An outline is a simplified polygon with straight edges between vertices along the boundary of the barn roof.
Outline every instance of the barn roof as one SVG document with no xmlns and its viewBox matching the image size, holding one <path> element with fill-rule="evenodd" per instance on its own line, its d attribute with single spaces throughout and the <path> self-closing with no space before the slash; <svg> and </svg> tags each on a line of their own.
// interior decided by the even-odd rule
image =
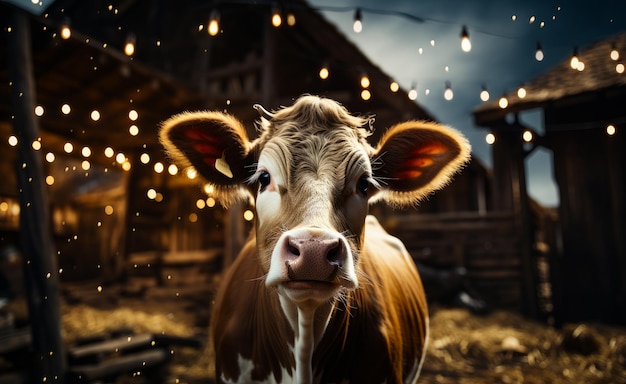
<svg viewBox="0 0 626 384">
<path fill-rule="evenodd" d="M 626 32 L 595 43 L 578 52 L 578 57 L 584 64 L 584 70 L 580 71 L 570 67 L 570 58 L 565 59 L 557 65 L 541 75 L 523 84 L 527 95 L 523 98 L 517 97 L 517 90 L 511 91 L 504 95 L 508 101 L 508 106 L 504 109 L 499 107 L 498 100 L 482 105 L 475 109 L 473 113 L 477 124 L 483 126 L 488 126 L 490 122 L 502 119 L 506 114 L 540 107 L 544 108 L 549 107 L 558 101 L 573 102 L 586 98 L 593 94 L 605 93 L 613 97 L 617 94 L 626 94 L 626 73 L 619 73 L 615 67 L 620 63 L 624 63 L 623 57 L 626 53 Z M 613 60 L 610 56 L 611 49 L 616 49 L 622 57 L 618 60 Z"/>
</svg>

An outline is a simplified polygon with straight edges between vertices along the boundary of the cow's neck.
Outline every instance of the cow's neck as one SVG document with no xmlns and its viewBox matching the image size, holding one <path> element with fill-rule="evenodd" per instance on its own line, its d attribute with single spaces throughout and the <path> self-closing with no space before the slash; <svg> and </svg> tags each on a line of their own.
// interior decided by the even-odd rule
<svg viewBox="0 0 626 384">
<path fill-rule="evenodd" d="M 295 337 L 294 344 L 294 358 L 296 366 L 294 382 L 307 384 L 313 382 L 313 375 L 312 358 L 315 347 L 321 339 L 328 324 L 334 305 L 330 303 L 317 304 L 301 303 L 296 304 L 281 296 L 280 299 L 283 310 L 294 332 Z"/>
</svg>

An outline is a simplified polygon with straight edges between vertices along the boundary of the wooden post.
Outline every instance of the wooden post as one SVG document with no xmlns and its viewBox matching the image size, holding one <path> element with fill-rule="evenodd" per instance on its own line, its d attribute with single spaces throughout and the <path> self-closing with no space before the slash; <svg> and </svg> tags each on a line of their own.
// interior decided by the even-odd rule
<svg viewBox="0 0 626 384">
<path fill-rule="evenodd" d="M 7 33 L 7 53 L 9 78 L 12 83 L 11 90 L 11 97 L 14 114 L 13 126 L 19 141 L 18 149 L 17 172 L 18 186 L 20 193 L 20 238 L 31 327 L 34 357 L 32 364 L 33 382 L 47 382 L 64 383 L 66 366 L 64 346 L 61 338 L 58 289 L 59 283 L 58 270 L 51 230 L 50 216 L 44 180 L 43 162 L 40 153 L 32 148 L 31 144 L 40 137 L 38 124 L 34 114 L 35 88 L 32 61 L 29 20 L 26 14 L 16 9 L 10 9 L 8 17 L 12 29 L 11 33 Z"/>
</svg>

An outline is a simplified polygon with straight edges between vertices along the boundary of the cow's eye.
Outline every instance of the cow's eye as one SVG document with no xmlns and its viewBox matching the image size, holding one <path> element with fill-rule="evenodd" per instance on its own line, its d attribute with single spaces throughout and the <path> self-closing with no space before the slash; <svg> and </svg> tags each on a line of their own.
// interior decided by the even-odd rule
<svg viewBox="0 0 626 384">
<path fill-rule="evenodd" d="M 362 194 L 366 195 L 370 184 L 367 178 L 368 177 L 362 177 L 358 180 L 357 187 L 358 192 L 362 193 Z"/>
<path fill-rule="evenodd" d="M 260 186 L 260 191 L 263 192 L 269 184 L 270 184 L 271 180 L 270 174 L 266 171 L 264 171 L 259 175 L 258 179 Z"/>
</svg>

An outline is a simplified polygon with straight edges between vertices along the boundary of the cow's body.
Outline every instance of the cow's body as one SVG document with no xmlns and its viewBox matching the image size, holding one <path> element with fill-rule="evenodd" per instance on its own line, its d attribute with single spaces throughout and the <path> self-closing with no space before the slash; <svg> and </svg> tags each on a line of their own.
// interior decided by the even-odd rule
<svg viewBox="0 0 626 384">
<path fill-rule="evenodd" d="M 215 112 L 200 112 L 176 116 L 164 124 L 160 138 L 172 156 L 195 167 L 215 188 L 218 198 L 227 203 L 249 194 L 255 196 L 256 216 L 254 234 L 224 277 L 213 308 L 211 333 L 216 353 L 216 373 L 219 381 L 237 383 L 260 382 L 311 383 L 315 382 L 392 383 L 412 382 L 417 378 L 424 355 L 428 322 L 426 299 L 415 265 L 400 241 L 386 233 L 374 218 L 366 215 L 368 204 L 379 198 L 396 205 L 411 204 L 445 184 L 469 157 L 469 145 L 456 131 L 430 123 L 408 122 L 391 127 L 375 149 L 367 143 L 368 130 L 362 128 L 369 121 L 351 115 L 334 101 L 306 95 L 291 106 L 272 115 L 264 111 L 260 138 L 250 143 L 241 124 L 230 116 Z"/>
</svg>

